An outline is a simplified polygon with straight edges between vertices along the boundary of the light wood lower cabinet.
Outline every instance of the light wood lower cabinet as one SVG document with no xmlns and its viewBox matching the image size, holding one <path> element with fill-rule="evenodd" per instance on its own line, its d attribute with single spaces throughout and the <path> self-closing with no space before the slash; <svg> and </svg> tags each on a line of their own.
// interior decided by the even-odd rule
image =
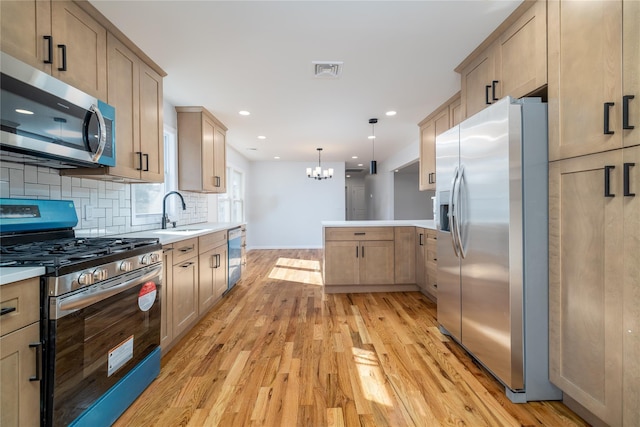
<svg viewBox="0 0 640 427">
<path fill-rule="evenodd" d="M 40 422 L 40 381 L 36 379 L 38 371 L 36 352 L 40 341 L 39 278 L 34 278 L 1 286 L 0 305 L 4 310 L 12 310 L 0 317 L 0 425 L 9 427 L 28 426 L 38 426 Z"/>
<path fill-rule="evenodd" d="M 433 300 L 437 300 L 437 238 L 435 230 L 418 227 L 416 227 L 416 281 L 421 290 Z"/>
<path fill-rule="evenodd" d="M 395 284 L 416 284 L 416 236 L 415 227 L 409 226 L 407 227 L 394 227 L 394 264 Z"/>
<path fill-rule="evenodd" d="M 640 348 L 640 273 L 638 266 L 640 230 L 640 146 L 553 162 L 549 171 L 550 213 L 549 217 L 550 301 L 550 380 L 573 399 L 607 424 L 619 426 L 640 426 L 639 404 L 640 400 L 640 370 L 637 365 Z"/>
<path fill-rule="evenodd" d="M 161 315 L 161 334 L 160 343 L 162 351 L 166 352 L 170 346 L 173 339 L 173 253 L 174 248 L 172 244 L 163 246 L 163 284 L 161 294 L 161 302 L 162 306 Z"/>
<path fill-rule="evenodd" d="M 173 328 L 174 338 L 179 337 L 181 333 L 187 330 L 196 320 L 198 316 L 198 239 L 194 238 L 179 242 L 174 244 L 173 263 L 172 271 L 173 277 L 173 299 L 172 303 L 173 317 Z"/>
<path fill-rule="evenodd" d="M 324 284 L 329 286 L 334 285 L 372 285 L 393 284 L 395 279 L 394 268 L 394 232 L 393 227 L 373 227 L 351 228 L 325 228 L 324 267 Z"/>
<path fill-rule="evenodd" d="M 199 283 L 198 287 L 199 291 L 199 316 L 204 315 L 222 295 L 227 290 L 228 274 L 228 258 L 227 235 L 226 230 L 221 232 L 213 233 L 199 238 L 200 255 L 199 256 Z"/>
</svg>

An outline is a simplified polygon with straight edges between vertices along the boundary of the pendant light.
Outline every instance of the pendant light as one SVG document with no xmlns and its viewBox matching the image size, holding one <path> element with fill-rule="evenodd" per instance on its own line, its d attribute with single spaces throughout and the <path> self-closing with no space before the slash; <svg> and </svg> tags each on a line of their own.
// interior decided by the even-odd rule
<svg viewBox="0 0 640 427">
<path fill-rule="evenodd" d="M 318 166 L 314 168 L 306 168 L 306 173 L 308 177 L 318 180 L 328 179 L 333 177 L 334 169 L 330 168 L 326 170 L 322 170 L 321 163 L 321 154 L 322 148 L 317 148 L 318 154 Z"/>
<path fill-rule="evenodd" d="M 372 125 L 372 135 L 368 138 L 372 140 L 372 159 L 370 163 L 370 174 L 373 175 L 377 174 L 377 163 L 375 159 L 375 125 L 379 119 L 375 118 L 371 118 L 368 123 Z"/>
</svg>

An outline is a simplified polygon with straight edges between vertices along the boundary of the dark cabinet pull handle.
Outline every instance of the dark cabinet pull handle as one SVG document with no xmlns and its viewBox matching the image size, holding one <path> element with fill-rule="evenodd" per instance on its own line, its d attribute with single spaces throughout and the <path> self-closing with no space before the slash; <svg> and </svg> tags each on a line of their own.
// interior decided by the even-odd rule
<svg viewBox="0 0 640 427">
<path fill-rule="evenodd" d="M 29 381 L 42 381 L 42 342 L 37 343 L 30 343 L 28 348 L 36 348 L 36 363 L 35 361 L 36 368 L 36 372 L 35 376 L 30 376 Z"/>
<path fill-rule="evenodd" d="M 172 251 L 175 249 L 172 247 L 168 247 L 170 248 L 163 248 L 163 253 L 167 253 Z"/>
<path fill-rule="evenodd" d="M 610 193 L 610 171 L 616 167 L 614 166 L 604 166 L 604 197 L 615 197 L 615 194 Z"/>
<path fill-rule="evenodd" d="M 58 44 L 57 46 L 62 52 L 62 66 L 58 67 L 58 71 L 67 71 L 67 62 L 66 45 L 62 44 Z"/>
<path fill-rule="evenodd" d="M 215 178 L 214 176 L 215 182 L 214 186 L 216 187 L 220 187 L 221 180 L 219 176 L 215 176 Z"/>
<path fill-rule="evenodd" d="M 419 245 L 422 246 L 423 246 L 423 233 L 420 233 L 419 236 Z"/>
<path fill-rule="evenodd" d="M 143 171 L 149 171 L 149 155 L 145 153 L 143 156 L 144 157 L 146 162 L 145 165 L 146 165 L 144 170 L 143 168 Z"/>
<path fill-rule="evenodd" d="M 486 105 L 490 105 L 491 103 L 489 99 L 489 90 L 491 89 L 491 85 L 487 85 L 486 87 L 485 85 L 485 103 Z"/>
<path fill-rule="evenodd" d="M 497 101 L 498 99 L 496 96 L 496 85 L 500 82 L 497 80 L 493 80 L 492 83 L 491 88 L 492 86 L 492 99 L 493 101 Z"/>
<path fill-rule="evenodd" d="M 47 59 L 43 59 L 43 63 L 48 64 L 52 64 L 52 60 L 53 44 L 52 36 L 48 35 L 44 35 L 46 36 L 43 36 L 43 39 L 47 41 Z"/>
<path fill-rule="evenodd" d="M 3 307 L 0 311 L 0 315 L 3 315 L 8 314 L 17 310 L 16 309 L 15 307 Z"/>
<path fill-rule="evenodd" d="M 434 184 L 436 183 L 435 178 L 435 172 L 433 172 L 428 174 L 428 183 L 430 184 Z"/>
<path fill-rule="evenodd" d="M 360 257 L 359 256 L 359 248 L 360 247 L 356 246 L 356 258 Z"/>
<path fill-rule="evenodd" d="M 635 197 L 635 193 L 630 192 L 630 168 L 636 165 L 634 164 L 636 163 L 624 163 L 623 167 L 623 190 L 624 196 L 629 197 Z"/>
<path fill-rule="evenodd" d="M 187 268 L 194 264 L 194 262 L 188 262 L 179 266 L 182 268 Z"/>
<path fill-rule="evenodd" d="M 626 95 L 624 96 L 623 97 L 623 129 L 625 129 L 629 130 L 634 129 L 634 126 L 629 124 L 629 101 L 634 99 L 634 95 Z"/>
<path fill-rule="evenodd" d="M 366 232 L 354 232 L 354 235 L 358 236 L 359 235 L 366 235 Z"/>
<path fill-rule="evenodd" d="M 365 247 L 363 246 L 361 247 L 362 251 L 362 258 L 366 257 L 365 256 Z"/>
<path fill-rule="evenodd" d="M 142 152 L 137 152 L 135 153 L 138 157 L 138 159 L 139 167 L 135 169 L 141 171 L 142 169 Z"/>
<path fill-rule="evenodd" d="M 605 102 L 604 105 L 604 134 L 606 135 L 610 135 L 614 134 L 614 131 L 610 130 L 609 127 L 609 118 L 610 108 L 615 105 L 613 102 Z"/>
</svg>

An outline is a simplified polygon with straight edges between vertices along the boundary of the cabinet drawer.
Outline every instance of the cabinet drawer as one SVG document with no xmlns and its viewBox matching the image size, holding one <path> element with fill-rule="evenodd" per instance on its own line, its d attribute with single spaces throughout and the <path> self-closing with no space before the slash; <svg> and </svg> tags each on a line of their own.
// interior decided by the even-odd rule
<svg viewBox="0 0 640 427">
<path fill-rule="evenodd" d="M 193 238 L 173 243 L 174 250 L 173 251 L 173 266 L 181 263 L 198 254 L 198 237 Z"/>
<path fill-rule="evenodd" d="M 394 227 L 362 227 L 358 228 L 350 227 L 339 227 L 337 228 L 325 228 L 325 240 L 330 241 L 330 240 L 337 241 L 353 241 L 376 240 L 394 240 Z"/>
<path fill-rule="evenodd" d="M 38 321 L 40 316 L 39 285 L 39 278 L 33 278 L 1 286 L 0 295 L 0 307 L 8 313 L 0 316 L 0 336 L 10 333 L 25 326 Z"/>
<path fill-rule="evenodd" d="M 199 242 L 198 241 L 199 249 L 199 253 L 204 253 L 212 249 L 227 243 L 227 230 L 207 234 L 198 238 Z"/>
</svg>

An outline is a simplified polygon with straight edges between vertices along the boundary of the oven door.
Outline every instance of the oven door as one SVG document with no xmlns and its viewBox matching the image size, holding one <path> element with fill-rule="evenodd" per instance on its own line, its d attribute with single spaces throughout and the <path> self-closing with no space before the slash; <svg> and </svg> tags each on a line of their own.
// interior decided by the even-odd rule
<svg viewBox="0 0 640 427">
<path fill-rule="evenodd" d="M 49 317 L 47 323 L 47 361 L 45 377 L 45 425 L 66 426 L 75 419 L 129 372 L 137 364 L 160 345 L 160 333 L 162 264 L 157 264 L 73 293 L 49 298 Z"/>
</svg>

